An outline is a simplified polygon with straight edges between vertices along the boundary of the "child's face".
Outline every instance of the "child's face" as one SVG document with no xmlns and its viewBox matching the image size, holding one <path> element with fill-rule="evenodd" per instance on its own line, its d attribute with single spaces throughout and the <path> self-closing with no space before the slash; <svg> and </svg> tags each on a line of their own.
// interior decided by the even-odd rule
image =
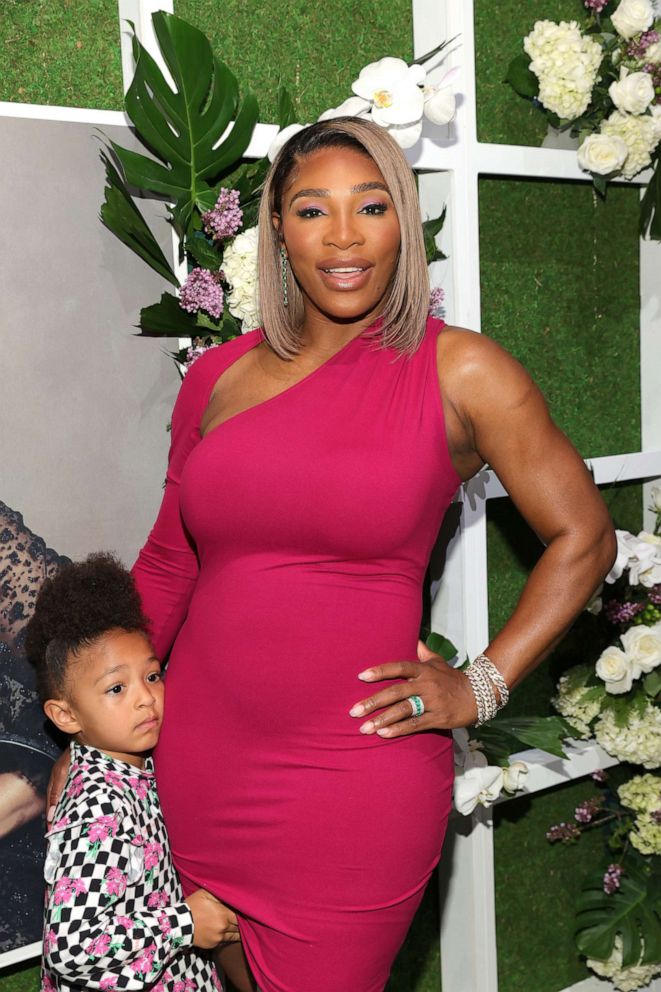
<svg viewBox="0 0 661 992">
<path fill-rule="evenodd" d="M 144 756 L 157 742 L 163 713 L 164 687 L 161 677 L 161 666 L 144 634 L 117 629 L 103 635 L 70 662 L 67 673 L 69 709 L 77 728 L 68 729 L 80 742 L 98 748 L 113 757 L 139 766 L 143 763 Z"/>
</svg>

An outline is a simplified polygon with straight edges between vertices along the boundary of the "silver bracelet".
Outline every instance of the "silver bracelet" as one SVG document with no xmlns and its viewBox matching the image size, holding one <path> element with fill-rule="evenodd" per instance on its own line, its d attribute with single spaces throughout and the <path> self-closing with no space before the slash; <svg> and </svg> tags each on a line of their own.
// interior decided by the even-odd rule
<svg viewBox="0 0 661 992">
<path fill-rule="evenodd" d="M 509 699 L 509 689 L 501 673 L 486 655 L 482 654 L 473 660 L 465 671 L 476 699 L 478 712 L 476 727 L 494 718 L 499 710 L 505 706 Z M 496 696 L 494 686 L 499 690 L 500 703 Z"/>
</svg>

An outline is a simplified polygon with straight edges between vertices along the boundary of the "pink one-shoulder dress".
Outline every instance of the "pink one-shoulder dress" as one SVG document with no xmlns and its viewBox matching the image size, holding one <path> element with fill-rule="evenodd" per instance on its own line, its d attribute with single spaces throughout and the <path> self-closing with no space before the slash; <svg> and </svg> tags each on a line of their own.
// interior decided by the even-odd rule
<svg viewBox="0 0 661 992">
<path fill-rule="evenodd" d="M 435 730 L 391 740 L 361 734 L 348 709 L 371 691 L 356 675 L 376 663 L 416 658 L 423 580 L 433 542 L 460 480 L 449 458 L 437 372 L 436 340 L 443 323 L 430 318 L 421 346 L 412 357 L 399 356 L 363 332 L 311 374 L 284 392 L 228 419 L 201 438 L 199 427 L 212 390 L 226 369 L 264 339 L 258 330 L 203 354 L 185 376 L 173 415 L 171 452 L 162 508 L 134 571 L 160 656 L 170 649 L 164 725 L 155 758 L 158 786 L 173 853 L 186 892 L 204 886 L 237 911 L 244 948 L 261 992 L 380 992 L 439 856 L 450 807 L 453 772 L 451 734 Z"/>
</svg>

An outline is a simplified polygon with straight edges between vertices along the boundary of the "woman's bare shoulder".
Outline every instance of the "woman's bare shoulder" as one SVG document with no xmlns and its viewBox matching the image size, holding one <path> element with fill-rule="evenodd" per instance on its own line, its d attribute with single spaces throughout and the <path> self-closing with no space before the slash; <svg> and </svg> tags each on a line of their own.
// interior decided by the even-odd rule
<svg viewBox="0 0 661 992">
<path fill-rule="evenodd" d="M 536 388 L 528 372 L 507 350 L 488 336 L 466 328 L 449 325 L 438 336 L 437 354 L 439 375 L 445 390 L 452 402 L 463 407 L 472 400 L 481 398 L 487 402 L 489 398 L 500 399 L 505 394 L 515 401 Z"/>
</svg>

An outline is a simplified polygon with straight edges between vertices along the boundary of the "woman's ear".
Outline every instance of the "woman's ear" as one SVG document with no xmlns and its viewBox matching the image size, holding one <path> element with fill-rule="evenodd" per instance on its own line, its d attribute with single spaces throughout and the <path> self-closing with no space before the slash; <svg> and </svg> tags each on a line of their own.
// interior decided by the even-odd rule
<svg viewBox="0 0 661 992">
<path fill-rule="evenodd" d="M 274 228 L 278 233 L 281 241 L 282 239 L 281 222 L 281 218 L 280 214 L 274 211 L 272 214 L 272 223 Z"/>
<path fill-rule="evenodd" d="M 70 705 L 67 701 L 62 699 L 56 700 L 50 699 L 44 703 L 43 708 L 46 715 L 52 722 L 59 729 L 65 734 L 72 735 L 80 732 L 81 727 Z"/>
</svg>

